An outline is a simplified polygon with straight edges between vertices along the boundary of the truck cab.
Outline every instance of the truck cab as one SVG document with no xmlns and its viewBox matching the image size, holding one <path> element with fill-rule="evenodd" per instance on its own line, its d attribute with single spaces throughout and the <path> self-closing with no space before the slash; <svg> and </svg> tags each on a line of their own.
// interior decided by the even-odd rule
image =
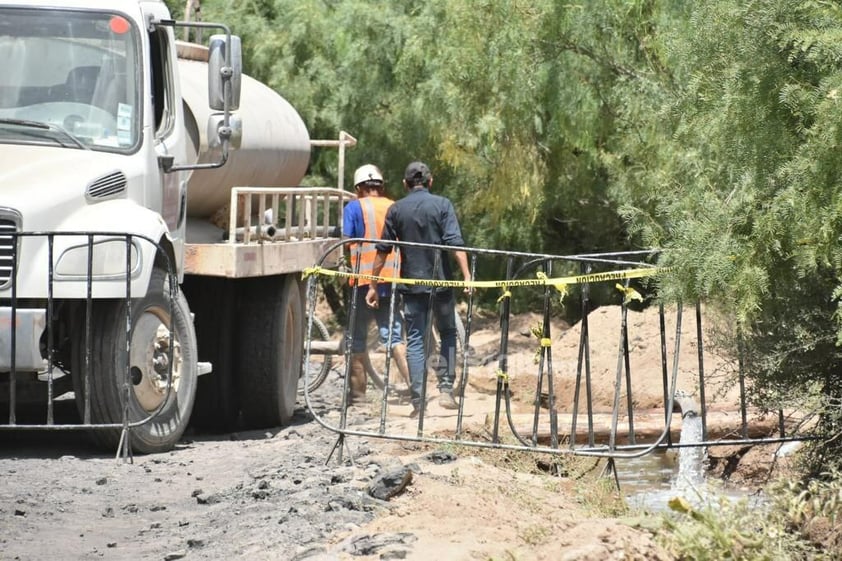
<svg viewBox="0 0 842 561">
<path fill-rule="evenodd" d="M 0 326 L 0 402 L 9 404 L 8 428 L 17 426 L 16 403 L 41 400 L 32 388 L 46 386 L 47 415 L 43 425 L 53 425 L 53 399 L 72 390 L 83 426 L 100 426 L 96 439 L 114 445 L 130 432 L 134 449 L 149 452 L 170 449 L 184 431 L 193 406 L 198 368 L 197 345 L 188 302 L 178 287 L 182 278 L 188 182 L 191 170 L 221 166 L 225 161 L 199 165 L 190 159 L 191 136 L 198 124 L 187 127 L 178 76 L 174 24 L 163 1 L 100 0 L 39 2 L 16 0 L 0 3 L 0 58 L 5 61 L 0 78 Z M 224 117 L 213 117 L 216 131 L 229 131 L 229 107 L 235 106 L 237 68 L 232 68 L 233 46 L 211 68 L 220 79 L 209 86 L 209 95 L 221 91 Z M 215 140 L 227 152 L 228 135 L 217 134 Z M 231 34 L 216 42 L 218 52 L 225 51 Z"/>
</svg>

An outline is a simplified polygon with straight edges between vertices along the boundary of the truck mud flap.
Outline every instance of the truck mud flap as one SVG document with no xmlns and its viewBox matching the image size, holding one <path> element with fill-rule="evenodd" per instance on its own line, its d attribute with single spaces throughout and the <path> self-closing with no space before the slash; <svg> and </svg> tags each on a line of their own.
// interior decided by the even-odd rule
<svg viewBox="0 0 842 561">
<path fill-rule="evenodd" d="M 160 316 L 172 318 L 178 287 L 175 265 L 157 241 L 136 235 L 111 232 L 32 232 L 4 231 L 0 237 L 0 431 L 53 431 L 82 430 L 111 432 L 117 445 L 116 457 L 130 460 L 132 453 L 132 433 L 155 421 L 173 395 L 174 365 L 178 364 L 178 345 L 173 339 L 173 331 L 165 329 L 158 333 L 157 349 L 150 356 L 160 380 L 156 398 L 147 400 L 143 415 L 130 413 L 138 375 L 132 362 L 132 336 L 141 318 L 135 317 L 136 303 L 147 298 L 143 271 L 155 267 L 162 272 L 164 289 L 160 297 Z M 110 351 L 102 347 L 97 317 L 107 316 L 109 309 L 120 315 L 114 319 L 119 328 L 109 338 L 121 344 Z M 105 385 L 94 376 L 111 376 L 120 400 L 115 405 L 122 412 L 109 416 L 102 412 Z M 95 364 L 110 352 L 117 358 L 110 368 Z"/>
<path fill-rule="evenodd" d="M 429 315 L 423 338 L 426 360 L 419 393 L 395 392 L 397 375 L 390 344 L 383 355 L 370 355 L 380 383 L 370 376 L 363 406 L 351 403 L 352 361 L 349 329 L 367 305 L 355 295 L 349 300 L 342 344 L 325 344 L 315 328 L 318 279 L 368 278 L 357 271 L 324 267 L 319 262 L 307 270 L 309 301 L 304 364 L 310 364 L 311 357 L 333 352 L 334 364 L 345 358 L 332 383 L 341 387 L 331 393 L 329 381 L 313 390 L 309 382 L 316 370 L 305 366 L 303 392 L 311 415 L 325 428 L 336 433 L 340 459 L 346 437 L 378 438 L 539 453 L 551 456 L 572 455 L 607 459 L 612 469 L 616 459 L 629 459 L 668 449 L 777 443 L 808 439 L 805 424 L 811 412 L 794 410 L 784 402 L 771 414 L 750 406 L 741 361 L 725 360 L 706 345 L 710 338 L 703 327 L 704 305 L 698 302 L 687 315 L 683 306 L 658 304 L 654 279 L 666 272 L 655 265 L 656 251 L 639 251 L 565 256 L 460 248 L 466 252 L 471 270 L 505 270 L 503 279 L 465 282 L 430 279 L 377 278 L 380 283 L 454 290 L 465 329 L 457 338 L 455 357 L 451 354 L 455 403 L 439 396 L 436 377 L 448 360 L 439 355 Z M 476 301 L 485 290 L 484 303 L 496 301 L 497 313 L 492 319 L 484 309 L 483 324 L 494 326 L 495 340 L 472 341 Z M 435 251 L 439 264 L 455 250 L 451 247 L 393 242 L 393 254 L 410 245 Z M 610 341 L 593 341 L 588 322 L 600 320 L 602 334 L 609 320 Z M 692 423 L 700 426 L 699 434 L 688 440 L 681 430 Z M 376 240 L 352 239 L 337 243 L 331 250 L 353 243 L 371 243 Z M 513 324 L 526 310 L 532 319 L 531 325 Z M 658 340 L 643 340 L 636 334 L 646 327 Z M 572 326 L 566 324 L 561 313 L 579 318 Z M 402 313 L 392 298 L 391 314 Z M 424 405 L 414 414 L 411 400 Z"/>
</svg>

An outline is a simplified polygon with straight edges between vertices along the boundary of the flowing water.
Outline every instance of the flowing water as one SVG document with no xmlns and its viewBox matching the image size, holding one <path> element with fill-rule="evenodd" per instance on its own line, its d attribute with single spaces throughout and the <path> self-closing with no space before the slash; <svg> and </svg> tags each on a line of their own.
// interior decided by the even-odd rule
<svg viewBox="0 0 842 561">
<path fill-rule="evenodd" d="M 681 497 L 695 506 L 716 503 L 722 496 L 734 501 L 747 496 L 739 490 L 720 485 L 713 486 L 705 479 L 706 459 L 706 448 L 702 446 L 684 446 L 670 451 L 657 451 L 640 458 L 621 460 L 615 462 L 621 490 L 626 497 L 629 506 L 650 511 L 668 511 L 668 501 L 675 497 Z M 702 439 L 702 427 L 701 418 L 693 414 L 687 414 L 683 420 L 680 444 L 699 443 Z"/>
</svg>

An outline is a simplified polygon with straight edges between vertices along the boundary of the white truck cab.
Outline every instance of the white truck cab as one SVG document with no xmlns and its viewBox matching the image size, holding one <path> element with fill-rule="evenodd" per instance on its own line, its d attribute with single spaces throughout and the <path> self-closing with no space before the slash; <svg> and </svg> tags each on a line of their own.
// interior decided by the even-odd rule
<svg viewBox="0 0 842 561">
<path fill-rule="evenodd" d="M 214 112 L 207 123 L 186 122 L 190 116 L 181 96 L 174 28 L 178 27 L 162 1 L 112 0 L 0 1 L 0 117 L 0 404 L 9 404 L 6 429 L 17 426 L 16 403 L 30 400 L 32 383 L 46 382 L 48 411 L 44 426 L 53 425 L 52 398 L 73 390 L 83 426 L 102 425 L 95 438 L 112 445 L 130 429 L 132 447 L 141 452 L 169 450 L 185 430 L 194 402 L 198 371 L 197 344 L 189 305 L 178 285 L 182 281 L 187 210 L 187 184 L 192 170 L 222 167 L 241 129 L 229 111 L 236 108 L 240 78 L 239 42 L 223 25 L 189 24 L 223 31 L 211 38 L 208 53 L 208 103 Z M 203 163 L 197 161 L 198 127 L 210 127 L 216 160 Z"/>
</svg>

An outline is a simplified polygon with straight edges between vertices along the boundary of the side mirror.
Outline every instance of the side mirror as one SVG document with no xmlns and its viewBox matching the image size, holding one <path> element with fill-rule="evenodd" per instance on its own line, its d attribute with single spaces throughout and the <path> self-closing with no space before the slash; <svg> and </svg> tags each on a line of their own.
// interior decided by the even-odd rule
<svg viewBox="0 0 842 561">
<path fill-rule="evenodd" d="M 241 42 L 239 37 L 235 35 L 230 35 L 231 45 L 227 45 L 227 35 L 214 35 L 210 37 L 209 50 L 208 75 L 208 96 L 210 108 L 216 111 L 223 111 L 225 100 L 225 81 L 230 83 L 228 106 L 229 111 L 238 110 L 240 98 L 242 69 L 242 61 Z M 227 52 L 229 60 L 225 61 Z"/>
<path fill-rule="evenodd" d="M 215 150 L 221 148 L 223 135 L 222 130 L 225 125 L 224 120 L 224 114 L 212 114 L 208 117 L 207 130 L 207 141 L 209 150 Z M 230 149 L 240 149 L 242 142 L 242 118 L 238 115 L 229 115 L 229 125 L 230 133 L 228 137 Z"/>
</svg>

